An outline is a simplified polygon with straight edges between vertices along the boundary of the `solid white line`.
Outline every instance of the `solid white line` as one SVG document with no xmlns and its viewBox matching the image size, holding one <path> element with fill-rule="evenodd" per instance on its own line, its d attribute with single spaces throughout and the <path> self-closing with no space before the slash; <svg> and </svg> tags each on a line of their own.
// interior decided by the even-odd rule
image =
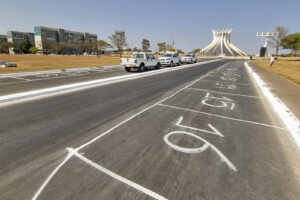
<svg viewBox="0 0 300 200">
<path fill-rule="evenodd" d="M 251 74 L 262 91 L 271 104 L 274 110 L 282 120 L 287 127 L 289 131 L 294 139 L 297 145 L 300 147 L 300 123 L 296 116 L 292 113 L 284 103 L 277 97 L 273 94 L 272 94 L 270 90 L 262 80 L 257 73 L 256 73 L 249 67 L 248 63 L 244 63 L 245 66 L 248 70 L 250 74 Z"/>
<path fill-rule="evenodd" d="M 251 84 L 240 83 L 234 82 L 223 81 L 211 80 L 200 80 L 202 81 L 215 82 L 227 84 L 240 85 L 244 85 L 251 86 Z"/>
<path fill-rule="evenodd" d="M 204 91 L 208 92 L 217 93 L 229 95 L 239 96 L 244 97 L 254 98 L 258 98 L 260 99 L 264 97 L 255 96 L 247 95 L 238 94 L 234 93 L 229 93 L 216 91 L 206 90 L 208 89 L 193 88 L 190 87 L 185 89 L 194 90 Z"/>
<path fill-rule="evenodd" d="M 32 199 L 32 200 L 36 200 L 47 185 L 53 177 L 62 166 L 73 156 L 71 155 L 73 154 L 69 153 L 68 154 L 64 160 L 56 167 L 43 183 L 36 193 L 35 194 Z"/>
<path fill-rule="evenodd" d="M 221 118 L 226 119 L 237 121 L 249 123 L 263 126 L 274 128 L 285 130 L 288 130 L 285 128 L 280 127 L 267 124 L 251 121 L 245 120 L 234 118 L 214 114 L 200 111 L 193 110 L 191 109 L 178 107 L 164 104 L 157 104 L 160 106 L 172 108 L 180 110 L 183 110 L 195 113 L 203 114 L 217 117 Z"/>
<path fill-rule="evenodd" d="M 52 95 L 61 94 L 66 92 L 75 91 L 82 89 L 90 88 L 92 87 L 101 86 L 107 84 L 115 83 L 123 81 L 131 80 L 144 77 L 152 76 L 158 74 L 184 69 L 201 65 L 218 61 L 220 60 L 212 60 L 210 61 L 206 61 L 190 65 L 185 66 L 181 66 L 174 68 L 167 68 L 155 71 L 151 71 L 143 73 L 126 75 L 107 78 L 84 82 L 75 83 L 71 84 L 58 86 L 49 88 L 30 91 L 2 96 L 0 96 L 0 106 L 21 101 L 24 100 L 31 99 L 48 96 Z"/>
<path fill-rule="evenodd" d="M 126 184 L 131 187 L 134 188 L 139 191 L 146 194 L 146 195 L 150 196 L 155 199 L 160 200 L 166 200 L 168 199 L 164 197 L 142 186 L 119 175 L 113 172 L 94 162 L 80 154 L 78 152 L 71 148 L 68 148 L 69 153 L 70 152 L 84 162 L 102 172 L 121 182 Z"/>
<path fill-rule="evenodd" d="M 31 81 L 31 79 L 29 79 L 18 77 L 5 77 L 7 78 L 11 78 L 20 80 Z"/>
</svg>

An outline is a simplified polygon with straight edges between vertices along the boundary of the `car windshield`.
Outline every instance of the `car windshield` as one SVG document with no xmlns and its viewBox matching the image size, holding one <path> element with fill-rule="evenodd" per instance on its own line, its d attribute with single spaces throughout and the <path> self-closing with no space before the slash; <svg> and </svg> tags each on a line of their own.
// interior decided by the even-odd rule
<svg viewBox="0 0 300 200">
<path fill-rule="evenodd" d="M 133 54 L 133 58 L 144 58 L 143 54 Z"/>
<path fill-rule="evenodd" d="M 165 54 L 164 57 L 173 57 L 173 55 L 171 54 Z"/>
<path fill-rule="evenodd" d="M 193 57 L 190 55 L 186 55 L 183 57 Z"/>
</svg>

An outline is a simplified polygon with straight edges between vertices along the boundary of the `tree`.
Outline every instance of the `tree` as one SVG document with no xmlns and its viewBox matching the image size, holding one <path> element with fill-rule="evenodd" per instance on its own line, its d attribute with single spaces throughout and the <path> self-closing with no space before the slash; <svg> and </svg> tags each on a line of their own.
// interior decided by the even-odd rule
<svg viewBox="0 0 300 200">
<path fill-rule="evenodd" d="M 127 46 L 126 40 L 125 31 L 122 31 L 116 30 L 114 34 L 111 34 L 113 35 L 109 37 L 109 38 L 114 46 L 117 48 L 120 54 L 120 58 L 122 56 L 122 52 L 124 47 Z"/>
<path fill-rule="evenodd" d="M 31 52 L 29 50 L 32 46 L 31 42 L 27 39 L 25 40 L 23 40 L 18 46 L 19 52 L 23 53 L 27 53 Z"/>
<path fill-rule="evenodd" d="M 1 42 L 0 45 L 0 52 L 7 53 L 9 53 L 9 49 L 13 47 L 13 44 L 10 42 Z"/>
<path fill-rule="evenodd" d="M 172 47 L 174 46 L 170 44 L 166 44 L 166 48 L 169 52 L 169 50 L 173 51 L 171 50 L 177 51 Z"/>
<path fill-rule="evenodd" d="M 113 46 L 111 45 L 105 41 L 103 40 L 100 40 L 96 41 L 97 45 L 97 50 L 99 57 L 100 60 L 100 56 L 103 54 L 105 49 Z"/>
<path fill-rule="evenodd" d="M 286 27 L 282 26 L 278 26 L 275 28 L 275 32 L 279 33 L 278 34 L 278 36 L 271 37 L 270 40 L 271 38 L 270 44 L 275 48 L 276 52 L 276 57 L 278 54 L 278 52 L 281 46 L 281 41 L 284 37 L 288 35 L 288 29 Z"/>
<path fill-rule="evenodd" d="M 42 43 L 42 49 L 44 54 L 49 54 L 52 50 L 53 52 L 55 48 L 52 42 L 47 40 L 44 40 Z"/>
<path fill-rule="evenodd" d="M 143 39 L 142 42 L 142 50 L 145 52 L 147 52 L 150 47 L 150 43 L 149 40 L 145 39 Z"/>
<path fill-rule="evenodd" d="M 198 48 L 196 49 L 195 49 L 191 52 L 194 54 L 196 54 L 200 52 L 202 50 Z"/>
<path fill-rule="evenodd" d="M 159 52 L 165 52 L 167 50 L 166 45 L 166 43 L 164 42 L 159 42 L 161 43 L 157 43 L 158 49 L 159 47 Z"/>
<path fill-rule="evenodd" d="M 176 52 L 176 49 L 172 48 L 171 48 L 167 50 L 170 51 Z"/>
<path fill-rule="evenodd" d="M 177 50 L 178 54 L 184 54 L 184 52 L 182 50 L 178 49 Z"/>
<path fill-rule="evenodd" d="M 295 34 L 291 34 L 283 38 L 282 38 L 281 42 L 281 46 L 285 49 L 290 49 L 292 50 L 292 54 L 294 55 L 294 51 L 296 50 L 300 50 L 300 33 L 293 33 Z"/>
<path fill-rule="evenodd" d="M 133 50 L 135 52 L 141 52 L 143 50 L 136 48 L 138 47 L 134 47 Z"/>
<path fill-rule="evenodd" d="M 32 54 L 36 54 L 39 50 L 39 49 L 35 47 L 31 47 L 29 50 Z"/>
</svg>

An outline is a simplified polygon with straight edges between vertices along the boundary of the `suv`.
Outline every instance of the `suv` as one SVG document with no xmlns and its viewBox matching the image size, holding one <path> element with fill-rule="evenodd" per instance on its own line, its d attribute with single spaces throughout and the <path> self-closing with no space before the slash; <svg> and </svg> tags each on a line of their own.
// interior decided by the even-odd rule
<svg viewBox="0 0 300 200">
<path fill-rule="evenodd" d="M 179 56 L 178 57 L 178 53 L 174 52 L 168 52 L 159 58 L 161 65 L 166 65 L 172 67 L 175 65 L 181 65 L 181 60 Z"/>
<path fill-rule="evenodd" d="M 156 68 L 154 69 L 159 69 L 160 67 L 160 61 L 151 54 L 143 52 L 139 53 L 133 53 L 131 58 L 122 58 L 121 61 L 121 67 L 122 65 L 125 69 L 125 70 L 129 72 L 132 69 L 137 69 L 141 72 L 147 70 L 147 68 L 152 67 Z"/>
<path fill-rule="evenodd" d="M 186 54 L 188 55 L 184 55 L 181 60 L 182 60 L 182 63 L 196 63 L 197 61 L 197 57 L 193 54 Z"/>
</svg>

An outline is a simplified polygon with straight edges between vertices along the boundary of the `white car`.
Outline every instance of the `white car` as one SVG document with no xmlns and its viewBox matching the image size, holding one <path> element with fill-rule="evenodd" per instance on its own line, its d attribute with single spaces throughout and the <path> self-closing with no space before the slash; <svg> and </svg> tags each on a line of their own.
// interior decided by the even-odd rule
<svg viewBox="0 0 300 200">
<path fill-rule="evenodd" d="M 197 57 L 193 54 L 186 54 L 188 55 L 184 55 L 181 59 L 181 62 L 184 63 L 196 63 L 197 61 Z"/>
<path fill-rule="evenodd" d="M 143 52 L 139 53 L 133 53 L 131 58 L 122 58 L 121 61 L 121 67 L 122 65 L 125 69 L 125 70 L 129 72 L 132 69 L 136 69 L 141 72 L 147 70 L 147 68 L 152 67 L 156 68 L 154 69 L 159 69 L 161 65 L 159 59 L 156 58 L 151 54 Z"/>
<path fill-rule="evenodd" d="M 159 58 L 161 65 L 166 65 L 172 67 L 175 65 L 181 65 L 181 60 L 177 53 L 175 52 L 173 52 L 171 53 L 168 52 Z"/>
<path fill-rule="evenodd" d="M 1 61 L 0 59 L 0 68 L 13 67 L 17 67 L 17 64 L 11 63 L 7 61 Z"/>
</svg>

